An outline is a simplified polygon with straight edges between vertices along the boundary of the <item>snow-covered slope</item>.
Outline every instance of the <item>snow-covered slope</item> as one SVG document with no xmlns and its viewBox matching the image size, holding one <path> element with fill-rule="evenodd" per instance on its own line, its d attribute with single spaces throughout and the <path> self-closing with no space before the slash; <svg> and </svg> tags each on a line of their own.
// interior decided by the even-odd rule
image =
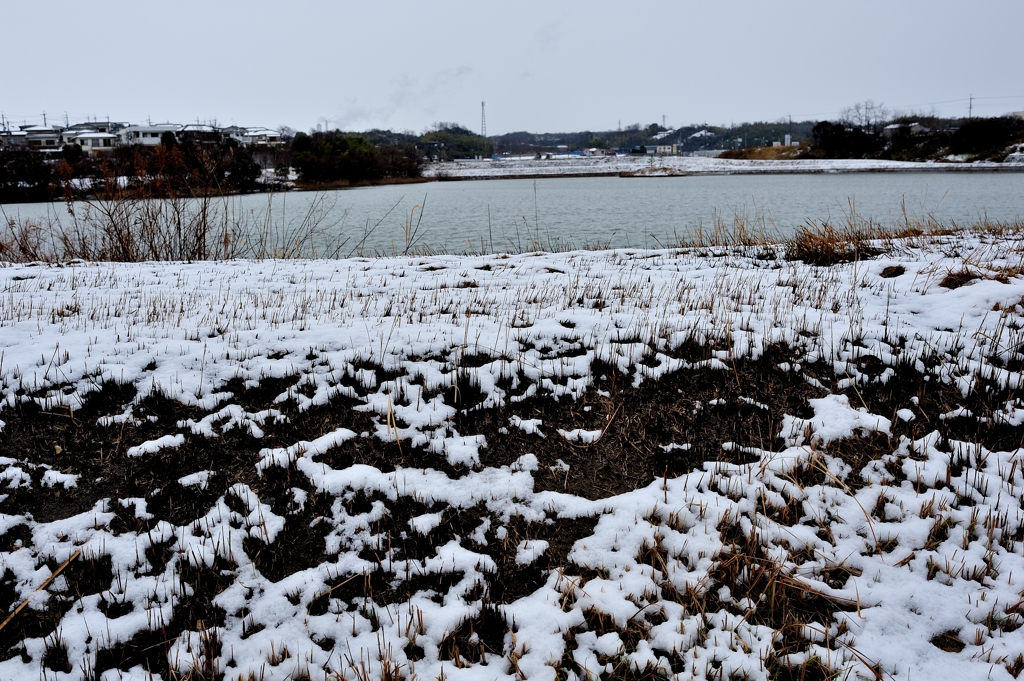
<svg viewBox="0 0 1024 681">
<path fill-rule="evenodd" d="M 0 646 L 0 678 L 139 679 L 194 671 L 194 678 L 557 679 L 648 673 L 677 678 L 767 678 L 791 668 L 849 678 L 1012 678 L 1024 665 L 1024 529 L 1024 408 L 1017 397 L 1024 358 L 1024 246 L 1018 233 L 957 233 L 892 242 L 878 258 L 820 268 L 789 260 L 773 247 L 311 261 L 34 265 L 0 267 L 0 595 L 11 617 Z M 718 423 L 719 439 L 670 438 L 669 417 L 696 428 Z M 630 475 L 651 460 L 652 474 Z"/>
</svg>

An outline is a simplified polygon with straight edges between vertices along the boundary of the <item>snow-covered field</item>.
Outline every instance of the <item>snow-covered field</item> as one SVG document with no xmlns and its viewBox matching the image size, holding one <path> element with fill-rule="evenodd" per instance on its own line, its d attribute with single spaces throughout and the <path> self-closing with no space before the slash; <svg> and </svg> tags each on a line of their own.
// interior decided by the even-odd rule
<svg viewBox="0 0 1024 681">
<path fill-rule="evenodd" d="M 1002 164 L 985 162 L 967 164 L 902 162 L 897 161 L 844 159 L 834 160 L 746 160 L 692 157 L 648 157 L 624 156 L 602 157 L 577 157 L 562 155 L 549 160 L 537 160 L 521 157 L 498 160 L 462 160 L 445 163 L 432 163 L 424 166 L 423 176 L 441 179 L 478 179 L 516 177 L 631 174 L 639 176 L 665 176 L 731 174 L 839 173 L 859 172 L 892 172 L 1021 170 L 1020 162 Z"/>
<path fill-rule="evenodd" d="M 879 257 L 821 268 L 788 259 L 774 246 L 314 261 L 32 265 L 0 267 L 0 603 L 9 619 L 0 630 L 0 679 L 95 679 L 362 679 L 787 678 L 1010 679 L 1024 669 L 1024 405 L 1018 397 L 1024 360 L 1024 232 L 964 232 L 886 242 Z"/>
</svg>

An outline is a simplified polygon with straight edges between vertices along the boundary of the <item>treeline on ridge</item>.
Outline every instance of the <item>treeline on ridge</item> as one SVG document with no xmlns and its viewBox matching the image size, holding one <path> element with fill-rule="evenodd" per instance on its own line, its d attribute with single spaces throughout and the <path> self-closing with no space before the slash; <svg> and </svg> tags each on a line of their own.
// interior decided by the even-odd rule
<svg viewBox="0 0 1024 681">
<path fill-rule="evenodd" d="M 821 158 L 873 158 L 908 161 L 945 160 L 949 156 L 963 156 L 967 160 L 1002 161 L 1014 145 L 1024 143 L 1024 120 L 1014 117 L 1002 117 L 955 120 L 919 117 L 902 117 L 879 129 L 875 126 L 850 125 L 844 122 L 821 121 L 812 129 L 812 145 L 804 157 Z"/>
</svg>

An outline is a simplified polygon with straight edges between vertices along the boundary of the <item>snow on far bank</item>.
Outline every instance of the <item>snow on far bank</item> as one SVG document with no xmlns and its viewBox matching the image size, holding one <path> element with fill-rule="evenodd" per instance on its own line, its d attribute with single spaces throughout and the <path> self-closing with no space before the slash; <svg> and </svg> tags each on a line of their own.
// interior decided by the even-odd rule
<svg viewBox="0 0 1024 681">
<path fill-rule="evenodd" d="M 503 159 L 461 160 L 450 162 L 425 164 L 423 176 L 440 179 L 481 179 L 511 177 L 598 175 L 674 176 L 728 174 L 846 173 L 855 172 L 923 172 L 1001 170 L 1012 170 L 1014 165 L 984 162 L 966 164 L 909 162 L 859 159 L 801 160 L 744 160 L 696 157 L 654 156 L 623 156 L 602 157 L 562 156 L 549 160 L 519 157 Z"/>
</svg>

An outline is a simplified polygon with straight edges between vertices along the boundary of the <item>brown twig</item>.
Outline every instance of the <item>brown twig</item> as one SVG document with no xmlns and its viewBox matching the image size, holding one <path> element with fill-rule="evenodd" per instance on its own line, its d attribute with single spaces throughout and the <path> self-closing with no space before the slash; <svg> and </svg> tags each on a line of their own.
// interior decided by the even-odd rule
<svg viewBox="0 0 1024 681">
<path fill-rule="evenodd" d="M 36 590 L 37 592 L 43 590 L 73 561 L 83 552 L 81 548 L 76 551 L 45 580 Z M 26 598 L 0 625 L 0 631 L 9 623 L 26 607 L 30 599 Z"/>
<path fill-rule="evenodd" d="M 67 414 L 51 411 L 41 411 L 40 414 L 70 419 L 73 424 L 78 428 L 82 425 L 80 421 L 74 417 L 73 412 L 70 407 L 64 407 L 63 408 L 69 409 Z"/>
<path fill-rule="evenodd" d="M 600 436 L 592 442 L 580 445 L 576 444 L 568 439 L 561 432 L 556 429 L 560 437 L 569 445 L 574 448 L 586 450 L 599 443 L 603 438 L 610 428 L 616 416 L 621 409 L 623 403 L 620 403 L 611 416 L 608 421 Z"/>
</svg>

